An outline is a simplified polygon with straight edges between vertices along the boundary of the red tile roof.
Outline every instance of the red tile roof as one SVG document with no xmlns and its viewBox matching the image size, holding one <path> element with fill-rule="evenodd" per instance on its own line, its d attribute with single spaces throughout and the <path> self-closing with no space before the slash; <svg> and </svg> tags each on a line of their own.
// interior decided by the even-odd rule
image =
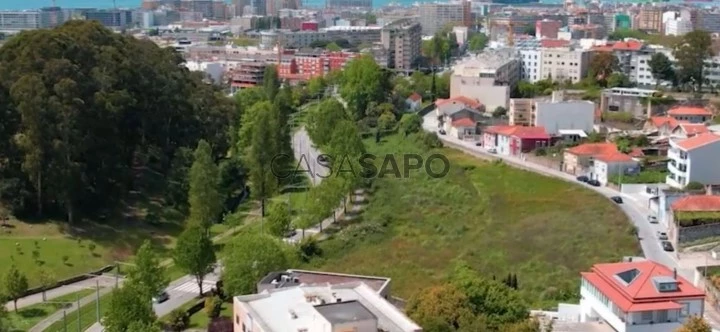
<svg viewBox="0 0 720 332">
<path fill-rule="evenodd" d="M 454 127 L 475 127 L 477 124 L 477 122 L 469 118 L 465 117 L 466 118 L 462 118 L 452 121 L 451 125 Z"/>
<path fill-rule="evenodd" d="M 422 96 L 417 93 L 418 92 L 414 92 L 407 98 L 413 101 L 418 101 L 422 99 Z"/>
<path fill-rule="evenodd" d="M 642 49 L 643 43 L 638 41 L 632 40 L 627 41 L 618 41 L 614 43 L 610 43 L 603 45 L 599 45 L 592 48 L 593 50 L 598 51 L 608 52 L 613 51 L 638 51 Z"/>
<path fill-rule="evenodd" d="M 623 153 L 617 152 L 613 152 L 609 153 L 601 154 L 594 156 L 594 159 L 606 162 L 606 163 L 621 162 L 628 162 L 633 161 L 632 157 Z"/>
<path fill-rule="evenodd" d="M 674 211 L 720 211 L 720 196 L 714 195 L 694 195 L 692 196 L 687 196 L 679 199 L 674 202 L 671 206 Z"/>
<path fill-rule="evenodd" d="M 703 299 L 705 295 L 703 291 L 695 287 L 687 280 L 679 276 L 675 277 L 673 272 L 668 267 L 652 261 L 641 261 L 639 262 L 632 262 L 601 264 L 595 264 L 592 268 L 592 272 L 581 273 L 582 277 L 595 287 L 623 311 L 628 312 L 667 309 L 677 309 L 676 300 L 697 299 Z M 678 291 L 659 292 L 654 285 L 653 277 L 672 277 L 677 283 Z M 635 277 L 626 284 L 617 275 L 632 270 L 636 270 Z"/>
<path fill-rule="evenodd" d="M 447 99 L 437 99 L 435 103 L 436 106 L 440 106 L 448 104 L 457 103 L 462 103 L 471 108 L 478 109 L 482 104 L 476 100 L 463 96 L 457 96 L 459 97 L 455 97 Z"/>
<path fill-rule="evenodd" d="M 484 131 L 504 136 L 514 136 L 523 139 L 550 139 L 550 136 L 546 132 L 544 127 L 518 126 L 491 126 Z"/>
<path fill-rule="evenodd" d="M 650 118 L 651 123 L 657 128 L 661 127 L 667 123 L 670 128 L 673 129 L 678 125 L 679 121 L 672 117 L 668 116 L 654 116 Z"/>
<path fill-rule="evenodd" d="M 629 154 L 632 157 L 644 157 L 645 155 L 641 148 L 635 147 L 634 147 Z"/>
<path fill-rule="evenodd" d="M 617 147 L 614 143 L 586 143 L 567 149 L 566 151 L 573 154 L 578 155 L 591 155 L 591 156 L 618 152 Z"/>
<path fill-rule="evenodd" d="M 690 115 L 711 116 L 713 113 L 703 107 L 687 106 L 679 106 L 668 111 L 668 115 L 674 116 L 683 115 Z"/>
<path fill-rule="evenodd" d="M 720 141 L 720 137 L 712 133 L 702 133 L 704 134 L 699 134 L 688 138 L 678 142 L 677 145 L 683 149 L 687 151 L 704 146 L 705 145 L 713 143 Z"/>
<path fill-rule="evenodd" d="M 553 48 L 564 47 L 569 45 L 569 41 L 568 40 L 550 39 L 545 39 L 541 40 L 541 47 L 546 48 Z"/>
<path fill-rule="evenodd" d="M 706 133 L 710 132 L 705 124 L 703 124 L 683 123 L 679 123 L 678 126 L 689 136 L 705 133 Z"/>
</svg>

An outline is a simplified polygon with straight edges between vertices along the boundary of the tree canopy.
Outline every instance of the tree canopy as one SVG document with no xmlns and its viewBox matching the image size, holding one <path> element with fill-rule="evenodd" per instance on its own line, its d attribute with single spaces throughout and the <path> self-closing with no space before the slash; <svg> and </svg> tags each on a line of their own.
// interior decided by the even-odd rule
<svg viewBox="0 0 720 332">
<path fill-rule="evenodd" d="M 178 238 L 174 252 L 173 258 L 176 265 L 183 271 L 195 277 L 199 290 L 201 296 L 203 292 L 203 281 L 206 274 L 212 272 L 213 264 L 216 258 L 213 246 L 207 231 L 203 227 L 196 225 L 190 225 L 185 230 Z"/>
<path fill-rule="evenodd" d="M 269 235 L 246 233 L 236 237 L 224 248 L 223 255 L 224 268 L 223 273 L 224 288 L 227 293 L 236 295 L 256 293 L 255 284 L 269 272 L 288 268 L 295 260 L 294 252 L 281 240 Z"/>
<path fill-rule="evenodd" d="M 599 82 L 602 87 L 607 86 L 607 80 L 610 78 L 611 74 L 619 70 L 619 62 L 617 58 L 613 53 L 609 52 L 598 52 L 592 59 L 589 65 L 590 76 Z"/>
<path fill-rule="evenodd" d="M 150 303 L 152 297 L 162 292 L 168 286 L 169 281 L 165 273 L 165 269 L 160 265 L 160 260 L 150 242 L 146 240 L 138 250 L 133 261 L 134 266 L 130 268 L 127 277 L 127 281 L 135 285 L 137 289 L 145 299 L 145 303 Z"/>
<path fill-rule="evenodd" d="M 705 61 L 713 56 L 712 41 L 709 33 L 701 30 L 695 30 L 684 35 L 680 43 L 676 45 L 673 54 L 677 61 L 679 80 L 684 83 L 689 83 L 695 86 L 698 92 L 702 91 L 703 80 L 703 72 L 705 65 Z"/>
<path fill-rule="evenodd" d="M 658 85 L 662 81 L 670 81 L 674 83 L 676 79 L 675 70 L 671 61 L 663 52 L 658 52 L 653 54 L 651 58 L 648 62 L 649 67 L 654 79 L 656 80 Z"/>
<path fill-rule="evenodd" d="M 231 102 L 217 88 L 202 81 L 202 75 L 188 71 L 180 64 L 185 60 L 173 50 L 160 48 L 154 43 L 115 33 L 96 22 L 73 20 L 57 28 L 24 31 L 7 41 L 0 50 L 0 105 L 3 121 L 0 131 L 0 159 L 4 161 L 0 174 L 5 180 L 1 199 L 18 214 L 34 208 L 37 214 L 44 215 L 49 211 L 63 210 L 68 221 L 75 221 L 79 216 L 114 207 L 134 184 L 133 170 L 147 163 L 147 151 L 159 151 L 161 172 L 167 172 L 168 161 L 180 147 L 193 147 L 203 138 L 220 151 L 227 151 L 227 125 L 236 121 Z"/>
<path fill-rule="evenodd" d="M 189 171 L 189 189 L 188 193 L 189 207 L 189 222 L 208 228 L 215 222 L 222 210 L 223 202 L 219 189 L 220 174 L 219 170 L 212 157 L 212 150 L 209 144 L 204 140 L 200 140 L 194 154 L 192 166 Z"/>
<path fill-rule="evenodd" d="M 355 58 L 347 63 L 342 75 L 340 90 L 341 95 L 348 104 L 348 108 L 352 109 L 356 121 L 362 119 L 370 102 L 374 102 L 381 103 L 385 101 L 388 91 L 390 91 L 390 74 L 379 66 L 371 56 L 364 55 Z"/>
</svg>

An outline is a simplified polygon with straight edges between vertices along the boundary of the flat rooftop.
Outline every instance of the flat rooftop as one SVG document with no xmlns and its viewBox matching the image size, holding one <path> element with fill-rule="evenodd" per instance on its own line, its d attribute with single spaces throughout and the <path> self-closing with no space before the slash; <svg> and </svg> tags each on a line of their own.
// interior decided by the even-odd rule
<svg viewBox="0 0 720 332">
<path fill-rule="evenodd" d="M 378 319 L 367 308 L 357 301 L 353 300 L 354 301 L 324 304 L 315 306 L 315 310 L 333 325 L 342 324 L 359 321 L 363 321 L 371 319 Z"/>
</svg>

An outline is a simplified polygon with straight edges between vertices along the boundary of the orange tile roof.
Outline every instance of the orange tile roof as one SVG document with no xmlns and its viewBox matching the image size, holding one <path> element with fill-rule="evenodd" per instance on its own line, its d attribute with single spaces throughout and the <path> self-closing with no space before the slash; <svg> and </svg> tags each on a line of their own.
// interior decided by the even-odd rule
<svg viewBox="0 0 720 332">
<path fill-rule="evenodd" d="M 720 211 L 720 196 L 714 195 L 693 195 L 681 198 L 672 203 L 671 207 L 675 211 Z"/>
<path fill-rule="evenodd" d="M 573 154 L 578 155 L 596 155 L 613 153 L 618 152 L 617 147 L 614 143 L 586 143 L 567 149 L 566 151 Z"/>
<path fill-rule="evenodd" d="M 550 39 L 542 39 L 540 43 L 542 48 L 553 48 L 564 47 L 569 45 L 569 41 L 568 40 Z"/>
<path fill-rule="evenodd" d="M 720 137 L 712 133 L 705 133 L 696 135 L 686 139 L 682 140 L 677 143 L 678 146 L 687 151 L 709 144 L 717 142 L 720 142 Z"/>
<path fill-rule="evenodd" d="M 632 157 L 641 157 L 645 156 L 645 155 L 641 148 L 635 147 L 634 147 L 629 154 Z"/>
<path fill-rule="evenodd" d="M 626 154 L 618 152 L 613 152 L 609 153 L 601 154 L 594 156 L 594 159 L 602 161 L 609 163 L 618 162 L 628 162 L 633 161 L 632 157 Z"/>
<path fill-rule="evenodd" d="M 711 112 L 703 107 L 681 106 L 668 110 L 668 115 L 674 116 L 681 115 L 692 115 L 711 116 L 712 114 Z"/>
<path fill-rule="evenodd" d="M 704 133 L 708 133 L 709 131 L 706 125 L 704 124 L 683 123 L 679 123 L 679 127 L 688 135 L 695 135 Z"/>
<path fill-rule="evenodd" d="M 677 126 L 679 121 L 672 117 L 668 116 L 654 116 L 650 118 L 651 123 L 657 128 L 658 128 L 662 126 L 667 123 L 671 129 L 673 129 Z"/>
<path fill-rule="evenodd" d="M 466 118 L 462 118 L 452 121 L 451 125 L 454 127 L 474 127 L 478 124 L 475 121 L 469 118 L 465 117 Z"/>
<path fill-rule="evenodd" d="M 413 101 L 418 101 L 422 99 L 422 96 L 417 93 L 418 92 L 414 92 L 407 98 Z"/>
<path fill-rule="evenodd" d="M 605 52 L 618 51 L 638 51 L 642 49 L 643 43 L 638 41 L 632 40 L 627 41 L 618 41 L 614 43 L 610 43 L 603 45 L 593 46 L 592 50 Z"/>
<path fill-rule="evenodd" d="M 486 132 L 492 133 L 505 136 L 514 136 L 523 139 L 549 139 L 550 137 L 547 133 L 544 127 L 524 126 L 493 126 L 486 128 Z"/>
<path fill-rule="evenodd" d="M 594 286 L 623 311 L 627 312 L 679 308 L 675 300 L 702 299 L 706 296 L 704 291 L 694 286 L 687 280 L 680 276 L 675 277 L 674 272 L 667 267 L 653 261 L 646 261 L 600 264 L 595 264 L 592 268 L 592 272 L 581 273 L 582 277 Z M 659 292 L 654 284 L 653 277 L 666 277 L 673 278 L 677 283 L 678 290 L 670 292 Z M 636 277 L 626 284 L 617 275 L 632 270 L 637 270 Z"/>
<path fill-rule="evenodd" d="M 436 106 L 440 106 L 452 103 L 458 103 L 456 102 L 462 103 L 469 107 L 476 109 L 483 105 L 482 104 L 476 100 L 463 96 L 457 96 L 459 97 L 455 97 L 447 99 L 437 99 L 435 103 Z"/>
</svg>

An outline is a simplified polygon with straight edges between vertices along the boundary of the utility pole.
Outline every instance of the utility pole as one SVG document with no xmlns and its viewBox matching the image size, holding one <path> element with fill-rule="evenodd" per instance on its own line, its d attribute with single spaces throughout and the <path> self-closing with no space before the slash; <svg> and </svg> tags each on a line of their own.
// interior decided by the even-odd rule
<svg viewBox="0 0 720 332">
<path fill-rule="evenodd" d="M 100 280 L 96 279 L 96 322 L 99 323 L 100 321 L 100 294 L 99 281 Z"/>
<path fill-rule="evenodd" d="M 82 332 L 81 316 L 81 312 L 80 299 L 79 294 L 76 294 L 77 298 L 77 312 L 78 328 L 78 332 Z"/>
</svg>

